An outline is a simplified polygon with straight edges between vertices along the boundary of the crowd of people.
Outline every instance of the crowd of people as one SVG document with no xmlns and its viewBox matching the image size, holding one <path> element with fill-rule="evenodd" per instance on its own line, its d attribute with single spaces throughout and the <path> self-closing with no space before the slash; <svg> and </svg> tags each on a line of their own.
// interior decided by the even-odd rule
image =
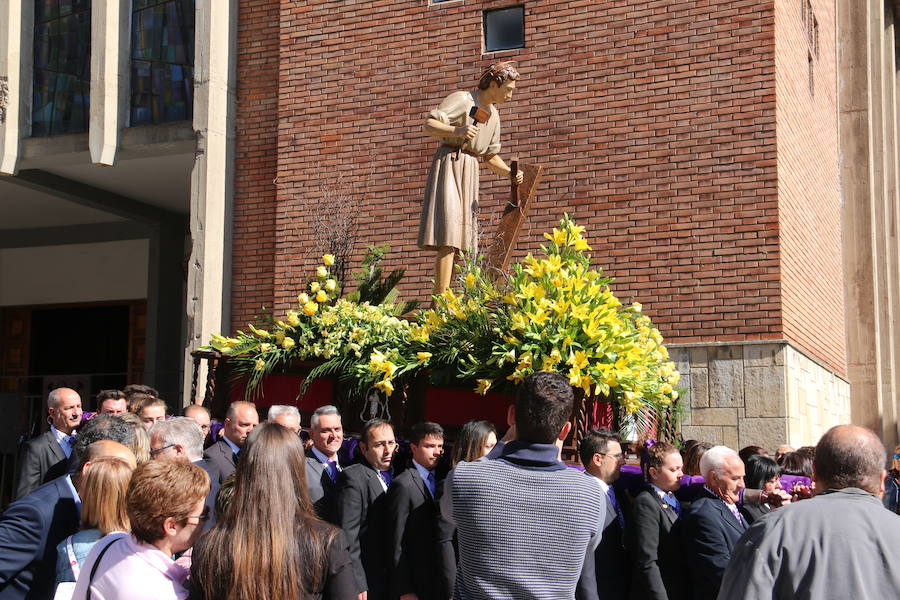
<svg viewBox="0 0 900 600">
<path fill-rule="evenodd" d="M 581 466 L 561 462 L 562 443 L 569 437 L 574 398 L 566 378 L 540 371 L 526 378 L 509 413 L 504 437 L 487 421 L 468 421 L 450 445 L 440 424 L 416 423 L 400 441 L 391 422 L 377 418 L 364 424 L 357 440 L 345 436 L 341 415 L 333 405 L 317 408 L 305 430 L 296 407 L 270 406 L 262 424 L 255 404 L 239 400 L 229 406 L 219 429 L 204 406 L 189 405 L 180 416 L 167 416 L 166 403 L 146 385 L 100 393 L 94 415 L 83 413 L 79 394 L 67 388 L 52 390 L 47 399 L 49 431 L 23 444 L 14 500 L 0 517 L 0 599 L 193 599 L 276 600 L 316 598 L 343 600 L 597 599 L 675 600 L 899 597 L 900 589 L 898 512 L 900 448 L 895 449 L 889 473 L 885 471 L 885 450 L 875 433 L 853 425 L 834 426 L 814 447 L 765 449 L 754 445 L 739 450 L 698 441 L 625 443 L 615 432 L 599 428 L 585 433 L 578 449 Z"/>
</svg>

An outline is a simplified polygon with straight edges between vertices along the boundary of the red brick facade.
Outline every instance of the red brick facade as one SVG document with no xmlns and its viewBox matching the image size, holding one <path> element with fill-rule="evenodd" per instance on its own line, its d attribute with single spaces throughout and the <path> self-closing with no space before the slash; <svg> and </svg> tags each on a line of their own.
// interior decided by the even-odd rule
<svg viewBox="0 0 900 600">
<path fill-rule="evenodd" d="M 481 69 L 495 59 L 515 59 L 523 76 L 512 102 L 501 106 L 503 156 L 543 165 L 545 173 L 517 252 L 536 251 L 542 235 L 567 211 L 587 228 L 595 260 L 617 279 L 614 289 L 623 300 L 640 300 L 671 342 L 796 338 L 819 358 L 841 369 L 843 328 L 816 344 L 806 323 L 825 306 L 828 320 L 842 312 L 841 298 L 830 286 L 817 295 L 804 295 L 800 286 L 822 265 L 814 258 L 785 259 L 781 230 L 789 231 L 792 253 L 815 253 L 819 245 L 799 239 L 801 216 L 837 195 L 831 172 L 802 171 L 796 183 L 823 188 L 799 206 L 779 199 L 779 144 L 776 138 L 776 15 L 773 1 L 610 2 L 545 0 L 524 2 L 526 48 L 482 55 L 482 10 L 516 4 L 508 0 L 443 2 L 379 0 L 364 2 L 283 0 L 279 3 L 241 2 L 238 93 L 238 164 L 236 169 L 233 324 L 241 327 L 263 304 L 283 311 L 294 300 L 299 282 L 315 268 L 309 209 L 321 186 L 340 181 L 354 185 L 360 213 L 356 258 L 369 243 L 391 243 L 391 265 L 406 265 L 403 297 L 424 299 L 430 287 L 431 256 L 415 247 L 422 191 L 436 141 L 421 133 L 425 114 L 451 90 L 472 88 Z M 482 237 L 490 236 L 509 187 L 485 168 L 481 172 Z M 833 207 L 829 205 L 821 225 L 831 236 Z M 806 124 L 812 127 L 819 115 L 803 114 Z"/>
<path fill-rule="evenodd" d="M 779 3 L 776 14 L 777 51 L 776 56 L 777 85 L 778 174 L 783 324 L 786 337 L 842 374 L 846 373 L 846 337 L 844 324 L 843 279 L 841 252 L 841 209 L 839 193 L 839 152 L 837 118 L 837 93 L 834 4 L 819 0 L 810 2 L 811 9 L 805 17 L 801 2 Z M 809 59 L 813 66 L 811 82 L 809 75 Z"/>
<path fill-rule="evenodd" d="M 237 72 L 236 147 L 235 157 L 232 306 L 232 322 L 235 327 L 246 327 L 245 323 L 259 313 L 262 306 L 271 307 L 274 297 L 276 192 L 275 188 L 276 158 L 279 47 L 278 40 L 280 9 L 277 3 L 266 0 L 243 0 L 238 3 L 239 13 Z"/>
</svg>

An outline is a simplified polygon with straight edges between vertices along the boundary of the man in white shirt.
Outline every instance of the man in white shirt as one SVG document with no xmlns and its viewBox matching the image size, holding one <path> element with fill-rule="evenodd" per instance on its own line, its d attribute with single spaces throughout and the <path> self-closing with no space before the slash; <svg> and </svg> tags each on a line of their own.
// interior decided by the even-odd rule
<svg viewBox="0 0 900 600">
<path fill-rule="evenodd" d="M 73 453 L 75 429 L 79 426 L 82 416 L 81 398 L 75 390 L 68 388 L 58 388 L 51 391 L 47 400 L 48 419 L 50 423 L 50 430 L 23 445 L 14 497 L 21 498 L 44 483 L 66 474 L 75 466 Z"/>
<path fill-rule="evenodd" d="M 579 454 L 586 473 L 596 479 L 606 501 L 602 536 L 594 553 L 596 581 L 603 589 L 597 591 L 600 597 L 617 597 L 627 598 L 629 594 L 631 569 L 629 558 L 625 550 L 624 538 L 626 525 L 622 505 L 623 499 L 615 493 L 612 484 L 619 479 L 621 467 L 626 461 L 619 434 L 606 429 L 596 429 L 587 432 L 579 447 Z M 582 596 L 583 590 L 579 589 L 578 597 Z"/>
<path fill-rule="evenodd" d="M 387 570 L 389 562 L 385 550 L 386 492 L 393 478 L 392 464 L 397 445 L 393 428 L 389 422 L 381 419 L 375 419 L 366 423 L 361 436 L 359 448 L 364 459 L 361 463 L 348 466 L 339 476 L 337 488 L 337 515 L 336 524 L 342 528 L 347 538 L 360 600 L 383 600 L 387 593 Z"/>
<path fill-rule="evenodd" d="M 341 417 L 336 406 L 326 405 L 315 410 L 311 418 L 310 425 L 310 437 L 313 444 L 307 453 L 307 483 L 310 497 L 319 518 L 331 522 L 335 522 L 335 494 L 338 477 L 341 471 L 338 454 L 344 439 Z"/>
</svg>

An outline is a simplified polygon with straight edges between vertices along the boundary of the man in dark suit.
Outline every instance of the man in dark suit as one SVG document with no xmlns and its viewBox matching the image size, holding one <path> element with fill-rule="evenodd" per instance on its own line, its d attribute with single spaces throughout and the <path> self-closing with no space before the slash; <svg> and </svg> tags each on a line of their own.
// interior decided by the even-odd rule
<svg viewBox="0 0 900 600">
<path fill-rule="evenodd" d="M 438 520 L 440 516 L 437 494 L 438 484 L 434 471 L 443 452 L 443 430 L 438 424 L 425 422 L 413 426 L 409 440 L 412 453 L 412 466 L 396 477 L 387 491 L 388 551 L 392 560 L 390 575 L 389 598 L 404 600 L 447 600 L 453 592 L 443 584 L 453 579 L 450 572 L 455 571 L 455 564 L 446 559 L 446 554 L 438 551 Z"/>
<path fill-rule="evenodd" d="M 211 487 L 204 504 L 209 517 L 203 525 L 204 530 L 210 529 L 215 523 L 215 501 L 219 486 L 218 482 L 214 479 L 215 472 L 207 461 L 203 459 L 203 436 L 200 428 L 196 421 L 188 417 L 173 417 L 173 418 L 155 423 L 149 431 L 150 439 L 150 459 L 167 459 L 182 462 L 189 462 L 201 467 L 210 475 Z"/>
<path fill-rule="evenodd" d="M 384 419 L 372 419 L 364 427 L 359 447 L 363 457 L 362 462 L 345 468 L 339 476 L 337 487 L 337 524 L 342 528 L 349 543 L 349 548 L 360 600 L 387 600 L 387 570 L 389 563 L 385 554 L 386 542 L 384 524 L 386 513 L 386 492 L 393 478 L 392 462 L 397 445 L 392 425 Z"/>
<path fill-rule="evenodd" d="M 214 484 L 219 485 L 235 470 L 240 452 L 249 434 L 259 423 L 258 414 L 254 402 L 238 401 L 232 403 L 229 407 L 223 425 L 223 438 L 213 444 L 204 452 L 203 457 L 210 466 L 209 473 Z"/>
<path fill-rule="evenodd" d="M 683 460 L 677 448 L 670 444 L 662 442 L 649 448 L 647 459 L 647 485 L 637 496 L 632 503 L 629 526 L 629 547 L 633 564 L 633 575 L 631 585 L 631 600 L 683 600 L 685 591 L 683 585 L 684 573 L 681 559 L 682 549 L 677 530 L 674 526 L 682 510 L 682 505 L 673 495 L 680 486 L 683 470 Z"/>
<path fill-rule="evenodd" d="M 336 487 L 338 476 L 341 471 L 338 454 L 344 439 L 341 417 L 337 408 L 331 405 L 327 405 L 318 408 L 312 415 L 310 423 L 310 438 L 313 444 L 307 453 L 306 475 L 310 499 L 319 518 L 333 523 L 336 522 Z"/>
<path fill-rule="evenodd" d="M 588 432 L 579 447 L 579 454 L 586 473 L 595 478 L 607 501 L 601 540 L 594 553 L 596 583 L 603 588 L 597 591 L 599 597 L 628 598 L 630 586 L 631 564 L 625 548 L 626 526 L 624 512 L 624 498 L 616 494 L 612 485 L 620 476 L 620 468 L 626 462 L 619 435 L 606 429 L 596 429 Z M 592 597 L 591 591 L 581 589 L 583 582 L 579 584 L 578 597 Z"/>
<path fill-rule="evenodd" d="M 702 494 L 681 517 L 680 527 L 694 600 L 713 600 L 717 597 L 725 569 L 729 562 L 732 550 L 747 526 L 737 507 L 741 491 L 744 487 L 744 466 L 737 452 L 724 446 L 715 446 L 704 454 L 700 462 L 701 473 L 706 483 Z"/>
<path fill-rule="evenodd" d="M 211 426 L 211 416 L 209 410 L 204 406 L 197 404 L 191 404 L 183 409 L 183 416 L 193 419 L 200 427 L 203 438 L 203 447 L 206 448 L 213 443 L 210 436 Z"/>
<path fill-rule="evenodd" d="M 26 442 L 23 447 L 15 490 L 15 498 L 21 498 L 44 483 L 68 473 L 76 465 L 73 450 L 75 440 L 74 432 L 81 422 L 82 412 L 80 395 L 70 388 L 58 388 L 51 391 L 47 401 L 48 419 L 50 423 L 50 430 Z"/>
<path fill-rule="evenodd" d="M 11 504 L 0 518 L 0 600 L 48 600 L 53 597 L 55 585 L 56 547 L 62 540 L 78 531 L 80 499 L 77 492 L 78 476 L 68 474 L 51 481 Z M 115 441 L 101 440 L 88 445 L 80 459 L 79 475 L 94 460 L 101 457 L 114 457 L 123 459 L 134 467 L 136 458 L 127 447 Z"/>
</svg>

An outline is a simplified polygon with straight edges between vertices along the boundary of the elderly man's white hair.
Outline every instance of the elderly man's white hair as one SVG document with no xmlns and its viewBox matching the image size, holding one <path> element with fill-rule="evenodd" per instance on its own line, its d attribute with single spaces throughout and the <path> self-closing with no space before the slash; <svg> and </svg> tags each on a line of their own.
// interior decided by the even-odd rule
<svg viewBox="0 0 900 600">
<path fill-rule="evenodd" d="M 182 446 L 189 459 L 193 461 L 201 460 L 203 453 L 203 435 L 199 425 L 192 419 L 188 417 L 173 417 L 173 418 L 156 422 L 148 432 L 151 437 L 157 435 L 165 446 L 178 444 Z"/>
<path fill-rule="evenodd" d="M 288 415 L 295 416 L 300 421 L 300 415 L 299 411 L 296 407 L 287 405 L 272 405 L 269 409 L 267 415 L 267 421 L 271 422 L 275 422 L 276 418 L 281 415 Z"/>
<path fill-rule="evenodd" d="M 699 466 L 701 475 L 705 477 L 711 471 L 715 471 L 718 475 L 723 472 L 725 465 L 729 458 L 733 457 L 740 460 L 739 454 L 734 450 L 726 446 L 720 445 L 711 448 L 702 455 Z"/>
<path fill-rule="evenodd" d="M 340 417 L 340 414 L 336 406 L 330 405 L 324 405 L 315 410 L 311 417 L 310 426 L 313 429 L 317 429 L 319 424 L 319 419 L 321 415 L 336 415 Z"/>
</svg>

